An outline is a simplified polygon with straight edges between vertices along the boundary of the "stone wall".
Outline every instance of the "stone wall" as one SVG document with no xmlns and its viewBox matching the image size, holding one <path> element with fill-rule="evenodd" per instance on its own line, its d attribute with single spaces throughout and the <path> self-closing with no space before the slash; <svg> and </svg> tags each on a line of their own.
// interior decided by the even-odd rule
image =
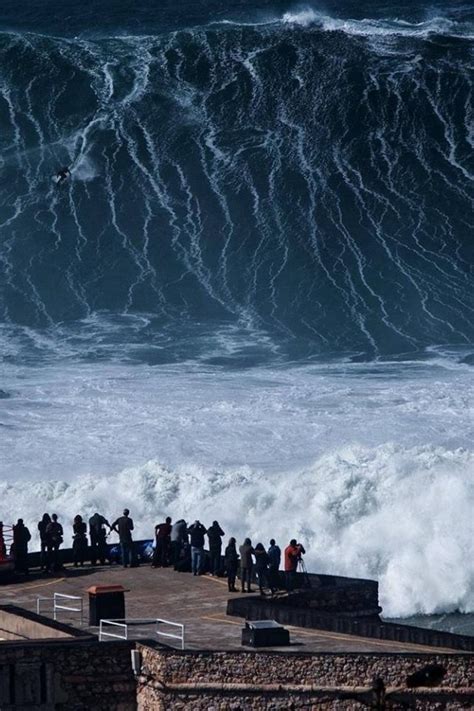
<svg viewBox="0 0 474 711">
<path fill-rule="evenodd" d="M 95 638 L 86 640 L 72 639 L 68 641 L 51 640 L 38 642 L 1 642 L 0 647 L 0 711 L 17 711 L 21 708 L 62 711 L 134 711 L 136 707 L 136 683 L 131 669 L 130 654 L 131 644 L 126 642 L 99 643 Z"/>
<path fill-rule="evenodd" d="M 391 708 L 403 708 L 403 703 L 416 703 L 416 709 L 448 708 L 452 711 L 474 707 L 472 683 L 474 657 L 470 655 L 450 654 L 322 654 L 236 651 L 232 652 L 182 652 L 159 649 L 155 646 L 141 644 L 137 646 L 142 656 L 142 666 L 137 695 L 139 711 L 190 709 L 194 711 L 225 711 L 277 709 L 361 709 L 360 703 L 354 700 L 354 696 L 370 703 L 372 699 L 371 685 L 375 677 L 382 677 L 395 703 Z M 441 664 L 447 672 L 439 688 L 410 690 L 406 689 L 406 677 L 428 664 Z"/>
</svg>

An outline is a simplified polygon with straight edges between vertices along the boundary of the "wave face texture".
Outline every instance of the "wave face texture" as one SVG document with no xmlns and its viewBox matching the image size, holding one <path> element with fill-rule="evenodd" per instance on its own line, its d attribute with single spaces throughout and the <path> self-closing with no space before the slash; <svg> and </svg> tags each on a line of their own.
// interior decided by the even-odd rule
<svg viewBox="0 0 474 711">
<path fill-rule="evenodd" d="M 2 0 L 0 20 L 0 519 L 23 516 L 32 528 L 44 510 L 57 510 L 67 529 L 75 513 L 114 516 L 127 504 L 145 537 L 162 516 L 219 519 L 229 534 L 259 540 L 301 538 L 307 543 L 309 567 L 325 572 L 378 577 L 386 614 L 473 612 L 472 512 L 474 504 L 471 406 L 473 394 L 473 73 L 474 12 L 470 4 L 326 1 L 325 8 L 248 0 L 190 2 L 107 0 L 107 11 L 94 0 Z M 71 167 L 72 179 L 57 188 L 52 177 L 65 164 Z"/>
<path fill-rule="evenodd" d="M 276 341 L 299 339 L 309 352 L 361 350 L 372 356 L 411 351 L 434 344 L 471 342 L 473 337 L 470 279 L 473 184 L 472 43 L 459 29 L 436 20 L 412 25 L 336 20 L 308 11 L 284 14 L 281 20 L 253 26 L 221 23 L 157 35 L 73 39 L 13 33 L 1 34 L 0 134 L 2 239 L 0 257 L 5 276 L 0 296 L 4 321 L 36 328 L 81 321 L 96 312 L 153 313 L 161 326 L 181 320 L 240 323 L 268 331 Z M 72 182 L 57 190 L 50 178 L 61 164 L 74 166 Z"/>
</svg>

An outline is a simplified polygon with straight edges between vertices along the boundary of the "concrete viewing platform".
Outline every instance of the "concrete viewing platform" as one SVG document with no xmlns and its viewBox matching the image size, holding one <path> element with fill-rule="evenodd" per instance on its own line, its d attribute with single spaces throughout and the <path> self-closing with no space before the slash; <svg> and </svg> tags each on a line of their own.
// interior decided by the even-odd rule
<svg viewBox="0 0 474 711">
<path fill-rule="evenodd" d="M 54 592 L 82 597 L 84 602 L 84 625 L 80 625 L 77 614 L 61 611 L 58 620 L 94 634 L 98 633 L 98 627 L 88 627 L 89 614 L 87 588 L 96 585 L 123 585 L 128 591 L 125 596 L 127 618 L 153 619 L 159 617 L 185 625 L 186 650 L 232 650 L 241 649 L 241 632 L 245 620 L 227 614 L 228 599 L 241 599 L 249 602 L 258 597 L 258 589 L 253 594 L 229 593 L 226 580 L 208 575 L 194 576 L 189 573 L 180 573 L 168 568 L 153 569 L 148 565 L 125 569 L 117 565 L 76 568 L 68 566 L 54 577 L 45 577 L 33 573 L 28 580 L 0 586 L 0 601 L 2 605 L 13 604 L 32 612 L 36 612 L 37 598 L 51 598 Z M 297 652 L 410 653 L 434 653 L 432 646 L 340 633 L 325 629 L 311 629 L 285 624 L 291 635 L 291 645 L 280 648 L 287 653 Z M 142 638 L 154 636 L 152 628 L 138 627 L 131 634 L 132 638 L 138 634 Z M 41 601 L 41 613 L 50 616 L 50 604 L 47 599 Z M 449 654 L 458 651 L 449 647 L 436 646 L 436 651 Z"/>
<path fill-rule="evenodd" d="M 34 571 L 28 579 L 4 581 L 0 586 L 0 708 L 5 711 L 27 708 L 43 711 L 104 711 L 208 711 L 212 708 L 221 711 L 310 711 L 354 711 L 364 705 L 373 708 L 416 708 L 423 711 L 441 707 L 456 711 L 474 707 L 472 681 L 474 638 L 384 622 L 379 616 L 378 587 L 376 581 L 310 574 L 294 593 L 279 592 L 274 597 L 228 592 L 226 579 L 208 575 L 196 576 L 146 565 L 124 569 L 118 565 L 76 568 L 67 564 L 54 578 Z M 242 631 L 246 620 L 273 620 L 281 623 L 290 634 L 290 645 L 267 647 L 267 643 L 287 642 L 285 630 L 263 628 L 247 629 L 248 642 L 266 646 L 242 646 Z M 107 631 L 118 634 L 98 641 L 99 627 L 89 625 L 89 612 L 93 621 L 126 617 L 127 626 L 107 626 Z M 184 648 L 182 629 L 156 622 L 157 618 L 184 625 Z M 53 597 L 56 593 L 56 616 L 53 620 Z M 177 633 L 175 638 L 161 636 L 165 632 Z M 123 612 L 122 589 L 127 590 Z M 89 588 L 94 596 L 89 610 Z M 108 592 L 96 590 L 107 585 Z"/>
</svg>

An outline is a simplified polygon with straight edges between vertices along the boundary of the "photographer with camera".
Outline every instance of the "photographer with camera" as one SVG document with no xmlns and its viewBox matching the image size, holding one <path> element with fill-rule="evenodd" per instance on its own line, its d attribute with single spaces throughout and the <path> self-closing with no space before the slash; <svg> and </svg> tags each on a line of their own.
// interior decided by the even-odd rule
<svg viewBox="0 0 474 711">
<path fill-rule="evenodd" d="M 296 539 L 292 539 L 289 544 L 285 549 L 284 556 L 285 578 L 287 591 L 290 592 L 295 588 L 297 568 L 302 555 L 306 552 L 302 544 L 297 543 Z"/>
</svg>

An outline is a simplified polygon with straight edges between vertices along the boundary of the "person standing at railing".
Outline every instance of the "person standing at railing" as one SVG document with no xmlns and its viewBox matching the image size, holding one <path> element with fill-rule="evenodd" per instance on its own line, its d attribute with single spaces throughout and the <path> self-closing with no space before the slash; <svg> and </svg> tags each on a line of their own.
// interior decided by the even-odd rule
<svg viewBox="0 0 474 711">
<path fill-rule="evenodd" d="M 224 560 L 228 584 L 228 592 L 237 592 L 235 584 L 238 566 L 238 556 L 236 548 L 236 538 L 231 537 L 225 550 Z"/>
<path fill-rule="evenodd" d="M 51 521 L 51 517 L 48 513 L 44 513 L 42 518 L 39 522 L 37 526 L 40 536 L 40 562 L 41 570 L 48 569 L 49 567 L 47 549 L 47 527 Z"/>
<path fill-rule="evenodd" d="M 225 534 L 217 521 L 214 521 L 211 527 L 207 531 L 207 535 L 209 540 L 210 560 L 210 570 L 212 575 L 217 576 L 221 569 L 221 560 L 222 538 Z"/>
<path fill-rule="evenodd" d="M 61 565 L 59 559 L 59 548 L 63 541 L 63 527 L 58 521 L 58 515 L 53 513 L 51 518 L 51 522 L 46 526 L 46 541 L 48 561 L 47 566 L 47 571 L 51 570 L 56 571 L 60 569 Z"/>
<path fill-rule="evenodd" d="M 268 579 L 270 587 L 274 590 L 278 589 L 280 585 L 280 576 L 279 571 L 281 560 L 281 549 L 276 543 L 275 539 L 272 538 L 267 552 L 269 560 L 268 571 Z"/>
<path fill-rule="evenodd" d="M 77 567 L 79 563 L 83 567 L 87 552 L 87 526 L 80 515 L 76 515 L 74 519 L 73 528 L 73 553 L 74 567 Z"/>
<path fill-rule="evenodd" d="M 112 524 L 111 529 L 118 533 L 121 548 L 122 560 L 122 564 L 125 569 L 129 564 L 134 566 L 135 560 L 132 535 L 134 528 L 133 520 L 129 516 L 130 513 L 128 509 L 124 509 L 122 517 L 120 517 Z"/>
<path fill-rule="evenodd" d="M 31 539 L 31 535 L 28 528 L 24 524 L 23 519 L 20 518 L 13 527 L 13 548 L 12 550 L 14 559 L 15 571 L 28 575 L 29 571 L 28 566 L 28 543 Z"/>
<path fill-rule="evenodd" d="M 240 561 L 241 587 L 241 592 L 252 592 L 251 585 L 253 566 L 253 558 L 254 550 L 252 546 L 250 538 L 246 538 L 239 549 L 241 562 Z"/>
<path fill-rule="evenodd" d="M 192 567 L 193 575 L 200 575 L 203 569 L 204 547 L 204 537 L 206 533 L 206 527 L 197 519 L 192 526 L 189 527 L 188 532 L 190 536 L 191 549 Z"/>
<path fill-rule="evenodd" d="M 302 556 L 306 551 L 302 544 L 297 543 L 296 539 L 292 539 L 289 544 L 285 549 L 284 554 L 285 575 L 286 587 L 288 592 L 294 590 L 296 584 L 298 564 Z"/>
<path fill-rule="evenodd" d="M 176 566 L 182 557 L 182 552 L 186 544 L 188 544 L 187 524 L 184 519 L 180 519 L 172 525 L 171 536 L 171 561 L 172 565 Z"/>
<path fill-rule="evenodd" d="M 167 517 L 164 523 L 158 524 L 155 527 L 155 547 L 153 556 L 152 567 L 165 567 L 169 565 L 170 557 L 172 521 L 171 517 Z"/>
<path fill-rule="evenodd" d="M 258 582 L 260 594 L 264 595 L 264 586 L 269 585 L 268 578 L 268 564 L 269 560 L 268 555 L 262 543 L 258 543 L 255 547 L 254 551 L 255 561 L 255 570 Z"/>
<path fill-rule="evenodd" d="M 105 525 L 111 530 L 111 527 L 107 519 L 103 516 L 96 512 L 89 520 L 89 531 L 91 547 L 91 560 L 92 566 L 96 564 L 98 559 L 103 566 L 105 564 L 107 553 L 106 535 Z"/>
</svg>

